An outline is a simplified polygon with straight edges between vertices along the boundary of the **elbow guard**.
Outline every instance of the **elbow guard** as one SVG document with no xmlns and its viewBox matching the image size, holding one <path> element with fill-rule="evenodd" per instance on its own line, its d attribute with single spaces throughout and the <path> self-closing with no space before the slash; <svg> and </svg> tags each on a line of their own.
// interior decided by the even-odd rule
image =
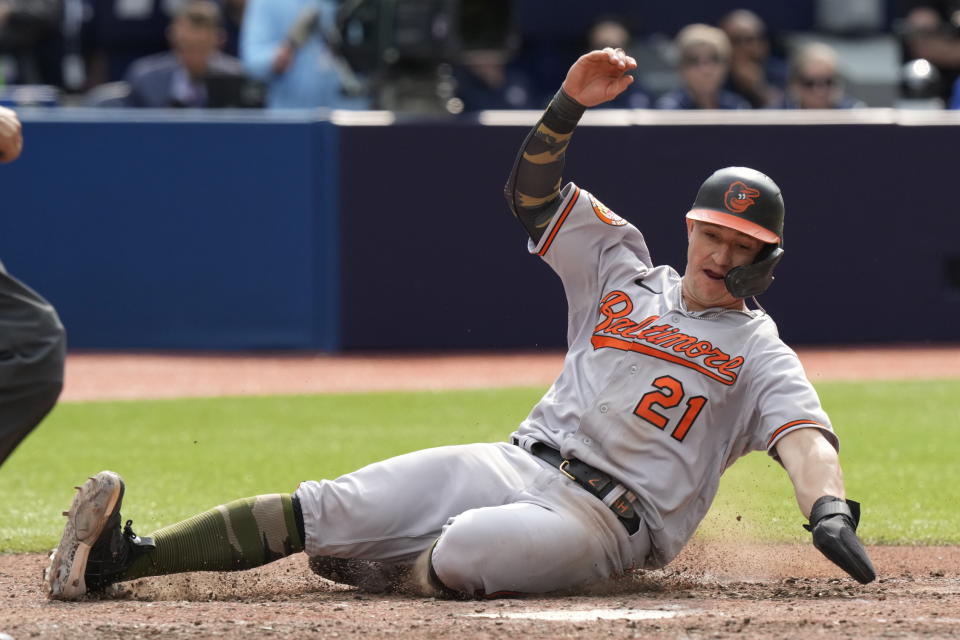
<svg viewBox="0 0 960 640">
<path fill-rule="evenodd" d="M 853 501 L 846 501 L 833 496 L 823 496 L 816 501 L 811 510 L 809 525 L 803 525 L 807 530 L 812 532 L 814 546 L 830 560 L 863 585 L 875 580 L 876 575 L 875 570 L 865 548 L 855 533 L 860 519 L 860 504 Z"/>
</svg>

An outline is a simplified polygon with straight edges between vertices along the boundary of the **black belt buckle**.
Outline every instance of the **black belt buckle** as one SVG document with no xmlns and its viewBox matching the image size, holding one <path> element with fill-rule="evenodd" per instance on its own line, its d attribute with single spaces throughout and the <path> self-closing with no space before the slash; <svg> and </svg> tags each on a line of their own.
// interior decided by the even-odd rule
<svg viewBox="0 0 960 640">
<path fill-rule="evenodd" d="M 531 453 L 558 468 L 559 471 L 596 497 L 601 500 L 618 484 L 611 476 L 579 460 L 563 458 L 560 452 L 542 443 L 536 443 L 531 448 Z M 609 507 L 620 520 L 630 535 L 639 531 L 640 519 L 632 504 L 624 494 L 612 502 Z"/>
<path fill-rule="evenodd" d="M 570 479 L 579 483 L 579 479 L 567 470 L 570 465 L 570 460 L 564 459 L 560 464 L 558 468 L 561 472 Z"/>
</svg>

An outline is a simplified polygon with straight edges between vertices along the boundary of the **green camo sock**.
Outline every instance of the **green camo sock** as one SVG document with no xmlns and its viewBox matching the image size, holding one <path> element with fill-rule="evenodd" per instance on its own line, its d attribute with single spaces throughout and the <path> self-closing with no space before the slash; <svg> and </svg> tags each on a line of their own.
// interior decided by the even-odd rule
<svg viewBox="0 0 960 640">
<path fill-rule="evenodd" d="M 192 571 L 230 571 L 254 568 L 303 550 L 304 544 L 297 527 L 292 498 L 290 494 L 268 494 L 237 500 L 202 513 L 176 524 L 165 527 L 152 534 L 156 548 L 134 560 L 123 576 L 122 580 Z"/>
</svg>

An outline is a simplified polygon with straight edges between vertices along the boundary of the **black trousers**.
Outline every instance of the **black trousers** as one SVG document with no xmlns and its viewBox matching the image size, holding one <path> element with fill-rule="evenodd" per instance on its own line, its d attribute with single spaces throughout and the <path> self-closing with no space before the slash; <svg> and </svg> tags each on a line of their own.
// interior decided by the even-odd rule
<svg viewBox="0 0 960 640">
<path fill-rule="evenodd" d="M 0 263 L 0 465 L 6 460 L 20 442 L 38 425 L 54 406 L 62 389 L 66 344 L 65 331 L 53 307 L 37 293 L 8 274 Z"/>
</svg>

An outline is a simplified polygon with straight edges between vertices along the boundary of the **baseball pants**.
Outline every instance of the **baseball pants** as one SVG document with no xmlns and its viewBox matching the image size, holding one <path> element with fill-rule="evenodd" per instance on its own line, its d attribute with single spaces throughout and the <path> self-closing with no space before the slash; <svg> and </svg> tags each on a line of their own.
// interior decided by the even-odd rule
<svg viewBox="0 0 960 640">
<path fill-rule="evenodd" d="M 66 343 L 64 329 L 53 307 L 40 296 L 7 273 L 0 263 L 0 465 L 14 449 L 45 416 L 55 404 L 62 387 Z"/>
<path fill-rule="evenodd" d="M 519 447 L 504 442 L 434 448 L 402 455 L 368 466 L 334 480 L 303 482 L 297 490 L 305 522 L 305 550 L 309 556 L 331 556 L 412 565 L 419 555 L 436 542 L 431 560 L 437 576 L 447 587 L 469 595 L 488 596 L 503 592 L 540 593 L 579 586 L 615 575 L 643 562 L 651 543 L 645 526 L 631 536 L 608 507 L 552 467 Z"/>
</svg>

